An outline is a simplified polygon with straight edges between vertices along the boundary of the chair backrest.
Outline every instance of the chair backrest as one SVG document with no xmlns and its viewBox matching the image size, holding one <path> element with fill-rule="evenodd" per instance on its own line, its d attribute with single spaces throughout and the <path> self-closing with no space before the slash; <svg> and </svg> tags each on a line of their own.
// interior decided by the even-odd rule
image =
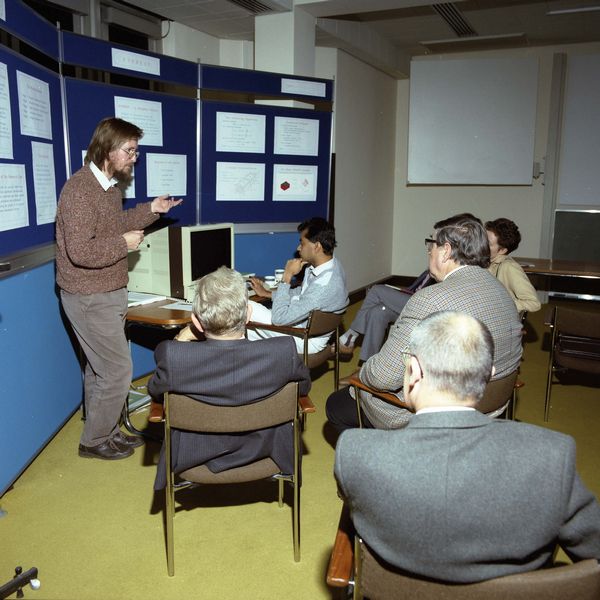
<svg viewBox="0 0 600 600">
<path fill-rule="evenodd" d="M 276 392 L 269 396 L 253 403 L 240 406 L 218 406 L 202 402 L 186 396 L 172 393 L 165 394 L 166 415 L 169 427 L 180 429 L 210 433 L 229 432 L 245 432 L 274 426 L 286 422 L 293 421 L 298 409 L 298 382 L 290 382 Z"/>
<path fill-rule="evenodd" d="M 507 600 L 596 600 L 600 597 L 600 566 L 596 560 L 591 559 L 570 565 L 506 576 L 471 584 L 451 584 L 416 578 L 389 567 L 372 553 L 365 544 L 360 541 L 359 555 L 360 559 L 359 573 L 357 573 L 361 594 L 372 600 Z"/>
<path fill-rule="evenodd" d="M 512 396 L 518 374 L 517 370 L 502 378 L 490 381 L 487 385 L 482 399 L 477 406 L 477 410 L 483 413 L 491 413 L 505 405 Z"/>
<path fill-rule="evenodd" d="M 554 325 L 560 333 L 569 335 L 600 339 L 600 313 L 596 312 L 585 311 L 577 309 L 562 307 L 557 307 L 555 316 Z"/>
<path fill-rule="evenodd" d="M 568 308 L 556 307 L 554 315 L 554 361 L 558 366 L 590 373 L 600 373 L 600 313 L 595 313 Z"/>
<path fill-rule="evenodd" d="M 308 334 L 310 336 L 322 335 L 334 331 L 341 324 L 344 314 L 340 313 L 326 312 L 318 310 L 313 310 L 310 315 L 307 326 Z"/>
</svg>

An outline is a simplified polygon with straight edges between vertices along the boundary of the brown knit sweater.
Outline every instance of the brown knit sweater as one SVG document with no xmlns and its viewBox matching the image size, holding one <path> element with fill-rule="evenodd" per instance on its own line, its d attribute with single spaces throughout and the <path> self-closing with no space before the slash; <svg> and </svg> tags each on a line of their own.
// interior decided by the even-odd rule
<svg viewBox="0 0 600 600">
<path fill-rule="evenodd" d="M 125 287 L 128 281 L 127 244 L 122 234 L 135 229 L 142 229 L 159 218 L 151 212 L 150 202 L 139 204 L 132 209 L 123 210 L 121 192 L 116 186 L 104 191 L 88 166 L 84 166 L 67 181 L 62 190 L 58 203 L 56 223 L 56 235 L 57 249 L 56 253 L 57 283 L 60 288 L 71 293 L 90 294 L 111 291 Z"/>
</svg>

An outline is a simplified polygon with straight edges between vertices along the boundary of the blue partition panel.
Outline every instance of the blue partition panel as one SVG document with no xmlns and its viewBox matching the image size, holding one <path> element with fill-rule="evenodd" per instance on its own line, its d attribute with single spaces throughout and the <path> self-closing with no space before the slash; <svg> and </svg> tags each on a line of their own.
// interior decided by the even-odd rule
<svg viewBox="0 0 600 600">
<path fill-rule="evenodd" d="M 58 60 L 59 54 L 58 31 L 52 24 L 42 17 L 32 9 L 19 0 L 5 0 L 5 6 L 6 20 L 1 22 L 2 27 L 56 60 Z"/>
<path fill-rule="evenodd" d="M 160 81 L 168 81 L 196 87 L 198 78 L 198 64 L 164 55 L 153 53 L 89 37 L 68 32 L 63 32 L 63 62 L 70 64 L 88 67 Z M 122 63 L 123 67 L 115 66 L 114 55 L 115 50 L 120 51 L 125 58 Z"/>
<path fill-rule="evenodd" d="M 331 113 L 319 111 L 267 106 L 203 101 L 201 108 L 201 133 L 200 222 L 273 223 L 299 222 L 311 216 L 327 217 L 329 198 L 330 166 Z M 218 151 L 217 126 L 219 114 L 248 115 L 254 117 L 264 117 L 265 129 L 264 152 L 258 153 L 246 152 Z M 260 165 L 264 170 L 264 183 L 260 200 L 218 199 L 218 164 L 239 164 Z M 292 155 L 276 153 L 274 135 L 276 118 L 299 119 L 316 124 L 318 131 L 316 155 Z M 274 171 L 278 165 L 314 168 L 316 175 L 316 196 L 314 200 L 301 200 L 279 201 L 274 197 Z M 247 183 L 241 178 L 237 186 L 244 187 Z"/>
<path fill-rule="evenodd" d="M 80 404 L 82 399 L 82 379 L 76 351 L 65 328 L 55 287 L 54 263 L 50 262 L 28 271 L 0 280 L 0 346 L 2 354 L 0 365 L 0 400 L 2 408 L 0 423 L 0 496 L 4 492 L 52 437 Z"/>
<path fill-rule="evenodd" d="M 176 197 L 184 199 L 184 203 L 169 213 L 168 217 L 175 225 L 191 225 L 197 223 L 196 158 L 196 137 L 197 101 L 192 99 L 67 78 L 65 82 L 71 167 L 73 173 L 82 166 L 83 160 L 82 153 L 87 147 L 97 123 L 102 119 L 115 114 L 115 97 L 145 101 L 159 107 L 162 120 L 162 145 L 144 145 L 148 138 L 141 140 L 138 148 L 140 155 L 135 166 L 135 198 L 127 198 L 124 203 L 125 208 L 130 208 L 141 202 L 153 199 L 147 195 L 147 153 L 185 156 L 186 174 L 186 194 L 176 194 L 177 190 L 165 189 L 160 193 L 170 193 Z"/>
<path fill-rule="evenodd" d="M 271 233 L 239 233 L 235 235 L 235 269 L 244 273 L 254 272 L 258 275 L 272 275 L 275 269 L 284 268 L 287 260 L 293 257 L 299 243 L 299 234 L 295 232 L 275 232 Z"/>
<path fill-rule="evenodd" d="M 0 163 L 15 166 L 10 168 L 24 169 L 27 200 L 27 224 L 20 218 L 18 227 L 7 229 L 0 227 L 0 256 L 8 255 L 38 245 L 54 242 L 54 209 L 51 216 L 43 214 L 43 218 L 38 219 L 37 200 L 41 202 L 47 198 L 36 198 L 33 168 L 34 147 L 49 149 L 47 154 L 52 156 L 55 193 L 57 199 L 66 177 L 63 128 L 59 75 L 1 46 L 0 51 L 0 67 L 6 70 L 8 88 L 7 93 L 10 103 L 10 114 L 12 141 L 11 148 L 12 158 L 0 158 Z M 19 80 L 25 88 L 30 88 L 34 91 L 29 94 L 27 106 L 32 116 L 23 129 L 19 107 Z M 33 128 L 32 123 L 36 118 L 36 110 L 42 112 L 46 99 L 49 103 L 48 127 Z M 11 182 L 2 180 L 0 186 L 8 186 Z M 38 98 L 34 94 L 40 94 L 39 106 L 35 105 Z M 47 164 L 40 165 L 42 173 Z M 39 137 L 33 133 L 45 135 Z"/>
</svg>

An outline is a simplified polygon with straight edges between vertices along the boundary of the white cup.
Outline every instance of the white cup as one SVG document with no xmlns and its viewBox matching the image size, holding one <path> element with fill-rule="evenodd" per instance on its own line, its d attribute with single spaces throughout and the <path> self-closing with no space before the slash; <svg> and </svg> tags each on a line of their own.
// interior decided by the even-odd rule
<svg viewBox="0 0 600 600">
<path fill-rule="evenodd" d="M 275 281 L 278 283 L 282 281 L 284 273 L 284 269 L 277 269 L 274 271 Z"/>
<path fill-rule="evenodd" d="M 276 281 L 275 276 L 265 276 L 264 281 L 265 287 L 268 289 L 275 287 L 276 287 Z"/>
</svg>

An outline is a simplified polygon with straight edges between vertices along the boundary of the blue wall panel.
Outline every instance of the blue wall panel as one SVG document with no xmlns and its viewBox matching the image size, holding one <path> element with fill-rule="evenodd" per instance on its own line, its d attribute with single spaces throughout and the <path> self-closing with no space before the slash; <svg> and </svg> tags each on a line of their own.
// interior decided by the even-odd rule
<svg viewBox="0 0 600 600">
<path fill-rule="evenodd" d="M 0 495 L 2 494 L 77 408 L 82 400 L 82 381 L 76 352 L 63 323 L 54 284 L 54 263 L 50 262 L 28 271 L 0 280 L 0 405 L 3 409 L 0 424 Z"/>
<path fill-rule="evenodd" d="M 299 243 L 299 233 L 295 232 L 273 233 L 239 233 L 235 235 L 235 269 L 244 273 L 253 272 L 259 275 L 271 275 L 275 269 L 284 268 L 287 260 L 293 257 Z"/>
</svg>

